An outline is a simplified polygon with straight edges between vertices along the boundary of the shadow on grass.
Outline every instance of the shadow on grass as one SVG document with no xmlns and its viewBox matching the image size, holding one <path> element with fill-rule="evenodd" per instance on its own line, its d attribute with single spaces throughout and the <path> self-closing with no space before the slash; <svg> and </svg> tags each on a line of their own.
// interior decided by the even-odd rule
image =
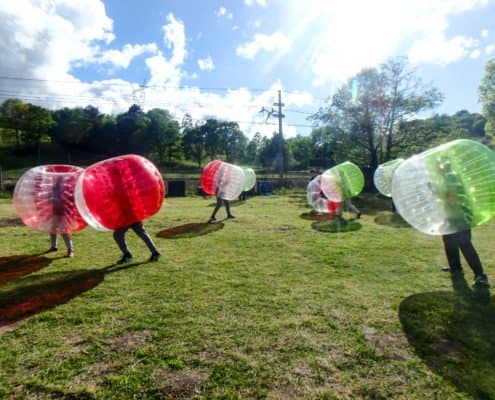
<svg viewBox="0 0 495 400">
<path fill-rule="evenodd" d="M 3 283 L 19 277 L 27 275 L 46 267 L 52 262 L 52 259 L 39 255 L 33 255 L 29 256 L 23 255 L 12 255 L 14 256 L 0 257 L 0 285 Z"/>
<path fill-rule="evenodd" d="M 20 278 L 16 280 L 14 286 L 5 290 L 0 290 L 0 327 L 6 325 L 10 324 L 33 315 L 42 311 L 53 308 L 68 301 L 79 294 L 93 288 L 101 282 L 104 278 L 104 272 L 97 270 L 76 270 L 78 271 L 56 272 Z"/>
<path fill-rule="evenodd" d="M 321 221 L 325 221 L 332 220 L 336 218 L 334 214 L 324 213 L 319 213 L 312 210 L 313 211 L 302 213 L 299 217 L 306 220 Z"/>
<path fill-rule="evenodd" d="M 172 239 L 191 238 L 208 234 L 221 229 L 224 227 L 224 223 L 220 221 L 216 223 L 191 223 L 182 225 L 164 230 L 157 233 L 157 237 L 162 238 L 168 239 Z"/>
<path fill-rule="evenodd" d="M 362 228 L 361 224 L 353 220 L 347 220 L 336 218 L 329 220 L 318 221 L 311 224 L 312 228 L 318 231 L 328 233 L 340 233 L 356 231 Z"/>
<path fill-rule="evenodd" d="M 453 279 L 454 292 L 432 292 L 413 295 L 403 300 L 400 305 L 399 314 L 402 325 L 410 343 L 432 371 L 449 381 L 458 389 L 478 399 L 495 399 L 495 313 L 494 300 L 487 289 L 483 290 L 479 289 L 472 291 L 463 276 Z"/>
<path fill-rule="evenodd" d="M 0 327 L 11 324 L 67 302 L 78 295 L 95 287 L 103 281 L 106 274 L 116 272 L 138 266 L 144 263 L 134 263 L 122 265 L 114 264 L 101 269 L 77 270 L 63 272 L 54 272 L 18 278 L 0 286 Z"/>
<path fill-rule="evenodd" d="M 410 226 L 399 214 L 389 211 L 382 211 L 375 217 L 374 222 L 379 225 L 388 226 L 392 228 L 409 228 Z"/>
<path fill-rule="evenodd" d="M 24 226 L 24 224 L 22 220 L 20 218 L 16 217 L 9 218 L 5 217 L 7 218 L 0 218 L 0 228 L 5 227 L 11 227 Z"/>
</svg>

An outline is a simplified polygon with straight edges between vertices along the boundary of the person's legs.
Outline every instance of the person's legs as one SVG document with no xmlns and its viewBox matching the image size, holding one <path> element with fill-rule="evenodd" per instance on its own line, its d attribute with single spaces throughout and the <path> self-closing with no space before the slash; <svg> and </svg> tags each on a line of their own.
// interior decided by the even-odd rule
<svg viewBox="0 0 495 400">
<path fill-rule="evenodd" d="M 360 218 L 361 214 L 361 211 L 352 203 L 350 199 L 349 198 L 346 202 L 346 204 L 347 208 L 356 214 L 357 218 Z"/>
<path fill-rule="evenodd" d="M 58 250 L 57 245 L 57 235 L 55 234 L 50 234 L 50 236 L 51 248 L 47 251 L 54 251 Z"/>
<path fill-rule="evenodd" d="M 141 222 L 137 222 L 131 225 L 131 229 L 135 232 L 137 236 L 141 238 L 148 248 L 151 251 L 153 260 L 155 261 L 159 258 L 158 257 L 160 254 L 151 238 L 145 229 L 143 223 Z"/>
<path fill-rule="evenodd" d="M 459 232 L 457 236 L 458 245 L 464 257 L 471 268 L 475 276 L 485 275 L 484 274 L 483 268 L 478 254 L 473 245 L 471 241 L 471 230 L 464 230 L 466 231 Z"/>
<path fill-rule="evenodd" d="M 451 272 L 455 272 L 462 271 L 462 266 L 461 266 L 459 250 L 457 238 L 457 233 L 444 235 L 443 234 L 442 238 L 444 245 L 445 252 L 449 267 Z"/>
<path fill-rule="evenodd" d="M 227 200 L 223 200 L 223 202 L 225 206 L 227 214 L 227 218 L 236 218 L 231 214 L 230 207 L 230 202 Z"/>
<path fill-rule="evenodd" d="M 217 197 L 216 200 L 216 204 L 209 220 L 210 221 L 215 221 L 216 217 L 216 214 L 222 205 L 223 200 L 219 197 Z"/>
<path fill-rule="evenodd" d="M 67 256 L 69 257 L 73 257 L 74 255 L 73 249 L 73 245 L 70 234 L 65 233 L 61 234 L 61 235 L 64 241 L 65 245 L 67 249 Z"/>
<path fill-rule="evenodd" d="M 123 259 L 121 260 L 124 260 L 124 258 L 132 258 L 132 255 L 129 250 L 125 239 L 125 234 L 129 228 L 130 227 L 124 227 L 116 229 L 113 233 L 113 237 L 116 243 L 123 254 Z"/>
</svg>

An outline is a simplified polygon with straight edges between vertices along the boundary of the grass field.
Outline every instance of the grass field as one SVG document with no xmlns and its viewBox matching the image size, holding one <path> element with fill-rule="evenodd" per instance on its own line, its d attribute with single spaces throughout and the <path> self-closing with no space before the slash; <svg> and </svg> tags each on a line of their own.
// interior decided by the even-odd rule
<svg viewBox="0 0 495 400">
<path fill-rule="evenodd" d="M 42 254 L 49 246 L 48 236 L 28 229 L 18 222 L 10 199 L 0 199 L 0 399 L 162 399 L 171 398 L 228 399 L 495 399 L 495 303 L 490 291 L 471 291 L 472 273 L 466 269 L 466 281 L 451 282 L 450 275 L 439 270 L 445 263 L 441 239 L 414 231 L 390 211 L 390 203 L 373 195 L 362 195 L 354 202 L 363 210 L 363 217 L 343 223 L 314 217 L 305 205 L 305 192 L 280 195 L 250 197 L 246 202 L 233 202 L 232 211 L 238 218 L 205 225 L 215 200 L 201 197 L 167 198 L 160 212 L 144 223 L 164 256 L 156 263 L 145 263 L 150 254 L 132 232 L 127 234 L 135 262 L 122 266 L 113 264 L 121 257 L 110 233 L 86 229 L 73 235 L 76 256 L 72 259 L 64 258 L 64 252 Z M 473 229 L 473 238 L 491 282 L 495 284 L 495 221 Z"/>
</svg>

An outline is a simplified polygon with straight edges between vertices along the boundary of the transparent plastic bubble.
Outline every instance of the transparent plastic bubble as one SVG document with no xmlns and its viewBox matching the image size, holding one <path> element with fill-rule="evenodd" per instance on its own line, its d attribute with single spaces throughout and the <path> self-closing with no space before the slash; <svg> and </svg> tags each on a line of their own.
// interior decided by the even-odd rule
<svg viewBox="0 0 495 400">
<path fill-rule="evenodd" d="M 364 176 L 359 167 L 350 161 L 345 162 L 337 165 L 324 172 L 321 177 L 321 183 L 322 191 L 329 200 L 340 202 L 344 200 L 349 199 L 359 194 L 364 189 Z"/>
<path fill-rule="evenodd" d="M 137 155 L 125 155 L 104 160 L 90 166 L 82 173 L 77 182 L 76 189 L 76 204 L 79 211 L 88 224 L 99 230 L 114 230 L 148 218 L 158 212 L 165 196 L 165 187 L 163 179 L 160 173 L 153 163 L 145 158 Z"/>
<path fill-rule="evenodd" d="M 77 179 L 84 170 L 73 165 L 55 165 L 36 166 L 23 174 L 16 184 L 13 197 L 14 205 L 18 215 L 28 227 L 43 232 L 56 234 L 76 232 L 86 227 L 86 223 L 76 208 L 74 194 Z"/>
<path fill-rule="evenodd" d="M 200 180 L 201 187 L 205 193 L 216 196 L 229 201 L 238 198 L 243 191 L 245 182 L 244 172 L 242 168 L 238 166 L 218 160 L 213 160 L 204 167 Z"/>
<path fill-rule="evenodd" d="M 490 220 L 495 213 L 495 153 L 485 146 L 475 141 L 464 139 L 449 142 L 407 159 L 396 168 L 392 180 L 392 197 L 396 208 L 400 215 L 411 225 L 422 232 L 434 235 L 441 235 L 453 233 L 474 227 Z"/>
<path fill-rule="evenodd" d="M 321 174 L 312 179 L 309 183 L 307 187 L 307 201 L 310 206 L 316 211 L 320 213 L 326 213 L 335 214 L 337 210 L 339 204 L 338 202 L 330 201 L 324 194 L 321 187 Z"/>
<path fill-rule="evenodd" d="M 244 191 L 248 191 L 255 187 L 256 179 L 256 175 L 253 169 L 249 168 L 244 168 L 244 175 L 245 179 L 244 184 Z"/>
<path fill-rule="evenodd" d="M 388 197 L 392 197 L 391 191 L 392 179 L 393 174 L 395 170 L 405 159 L 399 158 L 394 160 L 391 160 L 378 166 L 378 167 L 375 171 L 373 178 L 374 185 L 381 194 Z"/>
</svg>

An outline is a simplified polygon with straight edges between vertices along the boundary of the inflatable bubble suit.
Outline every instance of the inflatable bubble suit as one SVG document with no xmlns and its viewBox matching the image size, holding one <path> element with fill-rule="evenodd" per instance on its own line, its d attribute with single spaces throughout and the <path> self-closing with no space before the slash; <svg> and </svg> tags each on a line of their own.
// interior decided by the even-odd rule
<svg viewBox="0 0 495 400">
<path fill-rule="evenodd" d="M 253 169 L 249 168 L 245 168 L 243 169 L 244 173 L 244 179 L 245 177 L 244 184 L 244 191 L 248 191 L 255 187 L 256 179 L 256 175 Z"/>
<path fill-rule="evenodd" d="M 307 201 L 310 206 L 316 211 L 320 213 L 326 213 L 335 214 L 337 210 L 339 203 L 337 202 L 331 201 L 323 194 L 321 186 L 321 174 L 312 179 L 309 183 L 307 187 Z"/>
<path fill-rule="evenodd" d="M 77 208 L 89 225 L 99 230 L 114 230 L 148 218 L 160 210 L 165 194 L 165 186 L 161 174 L 152 162 L 143 157 L 136 155 L 124 155 L 104 160 L 92 165 L 81 174 L 77 182 L 75 195 Z"/>
<path fill-rule="evenodd" d="M 492 218 L 495 213 L 495 153 L 485 146 L 475 141 L 464 139 L 460 139 L 439 146 L 409 158 L 398 166 L 393 175 L 392 184 L 392 197 L 398 213 L 411 225 L 418 230 L 425 233 L 435 235 L 442 235 L 458 232 L 481 224 Z"/>
<path fill-rule="evenodd" d="M 324 194 L 329 200 L 340 202 L 344 200 L 349 199 L 359 194 L 364 189 L 364 177 L 359 167 L 350 161 L 345 162 L 337 165 L 324 172 L 321 176 L 321 187 Z"/>
<path fill-rule="evenodd" d="M 399 158 L 397 159 L 388 161 L 378 166 L 374 173 L 373 180 L 375 186 L 379 192 L 383 195 L 388 197 L 392 197 L 391 191 L 392 179 L 393 174 L 395 170 L 405 159 Z"/>
<path fill-rule="evenodd" d="M 23 174 L 16 184 L 13 197 L 14 205 L 18 215 L 28 227 L 42 232 L 56 234 L 76 232 L 88 226 L 76 208 L 74 197 L 76 182 L 84 169 L 75 166 L 67 165 L 46 165 L 32 168 Z"/>
<path fill-rule="evenodd" d="M 234 200 L 243 192 L 245 183 L 244 172 L 242 168 L 229 163 L 224 162 L 220 160 L 215 160 L 210 162 L 204 167 L 200 180 L 201 187 L 205 193 L 219 197 L 225 200 Z"/>
</svg>

